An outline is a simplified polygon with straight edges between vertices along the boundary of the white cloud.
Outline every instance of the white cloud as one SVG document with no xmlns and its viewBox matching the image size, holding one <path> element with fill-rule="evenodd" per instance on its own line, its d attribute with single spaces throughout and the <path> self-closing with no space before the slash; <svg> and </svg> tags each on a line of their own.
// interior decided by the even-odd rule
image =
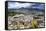
<svg viewBox="0 0 46 31">
<path fill-rule="evenodd" d="M 37 9 L 44 9 L 44 4 L 39 4 L 38 5 L 34 3 L 18 3 L 18 2 L 8 2 L 8 7 L 10 9 L 11 8 L 15 9 L 15 8 L 17 9 L 22 7 L 24 7 L 24 8 L 37 8 Z M 32 6 L 32 5 L 36 5 L 36 6 Z M 32 7 L 31 6 L 32 6 Z"/>
<path fill-rule="evenodd" d="M 16 2 L 12 3 L 9 2 L 8 4 L 8 8 L 19 8 L 24 7 L 28 7 L 32 5 L 31 3 L 20 3 Z"/>
</svg>

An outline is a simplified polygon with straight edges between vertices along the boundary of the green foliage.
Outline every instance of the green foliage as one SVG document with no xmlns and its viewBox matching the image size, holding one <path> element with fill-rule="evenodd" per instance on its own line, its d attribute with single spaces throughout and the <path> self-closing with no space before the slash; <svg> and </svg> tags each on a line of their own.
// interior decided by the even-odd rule
<svg viewBox="0 0 46 31">
<path fill-rule="evenodd" d="M 23 14 L 25 13 L 17 12 L 8 12 L 8 16 L 13 16 L 17 14 Z"/>
<path fill-rule="evenodd" d="M 38 23 L 37 20 L 34 19 L 32 22 L 32 28 L 37 28 L 38 27 Z"/>
<path fill-rule="evenodd" d="M 13 16 L 17 14 L 14 12 L 8 12 L 8 16 Z"/>
</svg>

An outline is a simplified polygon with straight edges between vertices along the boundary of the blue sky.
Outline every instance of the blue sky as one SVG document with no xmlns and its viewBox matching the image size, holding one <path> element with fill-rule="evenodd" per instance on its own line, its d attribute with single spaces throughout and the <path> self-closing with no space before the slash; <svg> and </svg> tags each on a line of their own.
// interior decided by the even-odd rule
<svg viewBox="0 0 46 31">
<path fill-rule="evenodd" d="M 27 8 L 33 8 L 40 9 L 44 9 L 44 4 L 42 4 L 36 3 L 38 4 L 34 3 L 24 3 L 12 2 L 8 2 L 8 8 L 11 9 L 18 9 L 22 7 Z"/>
</svg>

